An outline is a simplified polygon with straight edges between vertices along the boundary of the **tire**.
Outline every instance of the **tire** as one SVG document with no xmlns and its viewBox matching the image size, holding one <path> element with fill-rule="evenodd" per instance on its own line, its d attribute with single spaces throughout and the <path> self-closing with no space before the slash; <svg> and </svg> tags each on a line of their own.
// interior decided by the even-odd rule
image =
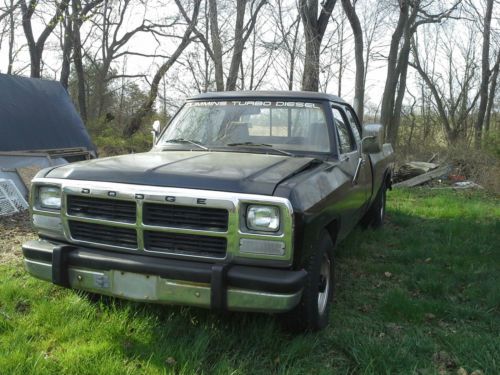
<svg viewBox="0 0 500 375">
<path fill-rule="evenodd" d="M 375 229 L 382 227 L 385 219 L 386 209 L 386 190 L 385 182 L 381 187 L 372 205 L 362 220 L 362 225 L 366 228 L 370 226 Z"/>
<path fill-rule="evenodd" d="M 330 236 L 326 230 L 321 230 L 317 245 L 317 249 L 308 259 L 304 267 L 307 272 L 306 282 L 304 287 L 301 300 L 296 308 L 282 315 L 282 322 L 286 330 L 293 332 L 300 332 L 317 331 L 326 327 L 328 323 L 330 310 L 334 293 L 334 267 L 333 250 L 334 246 Z"/>
</svg>

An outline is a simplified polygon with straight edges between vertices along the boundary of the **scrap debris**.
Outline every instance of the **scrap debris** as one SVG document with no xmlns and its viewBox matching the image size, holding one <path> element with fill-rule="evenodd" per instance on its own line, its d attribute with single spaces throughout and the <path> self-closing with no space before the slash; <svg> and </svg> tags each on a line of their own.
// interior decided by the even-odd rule
<svg viewBox="0 0 500 375">
<path fill-rule="evenodd" d="M 395 173 L 394 179 L 396 183 L 392 184 L 394 188 L 407 187 L 413 187 L 425 185 L 431 186 L 434 189 L 484 189 L 481 185 L 467 179 L 467 177 L 461 172 L 460 168 L 448 163 L 441 165 L 429 162 L 411 161 L 403 164 Z M 435 160 L 434 156 L 431 160 Z"/>
</svg>

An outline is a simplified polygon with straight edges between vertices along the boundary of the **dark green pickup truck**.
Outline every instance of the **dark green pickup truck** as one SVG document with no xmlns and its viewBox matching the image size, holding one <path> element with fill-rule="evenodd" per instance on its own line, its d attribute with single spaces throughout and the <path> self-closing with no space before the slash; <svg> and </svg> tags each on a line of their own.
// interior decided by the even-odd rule
<svg viewBox="0 0 500 375">
<path fill-rule="evenodd" d="M 383 225 L 386 191 L 391 185 L 393 155 L 391 146 L 382 142 L 384 129 L 379 125 L 360 125 L 352 108 L 340 98 L 326 94 L 303 92 L 225 92 L 201 94 L 188 100 L 162 132 L 155 125 L 153 149 L 145 153 L 91 160 L 42 170 L 33 181 L 31 204 L 33 222 L 41 239 L 23 245 L 26 269 L 34 276 L 62 286 L 139 301 L 199 306 L 221 311 L 234 310 L 280 313 L 290 327 L 299 330 L 317 330 L 326 326 L 334 287 L 334 248 L 359 222 L 376 227 Z"/>
</svg>

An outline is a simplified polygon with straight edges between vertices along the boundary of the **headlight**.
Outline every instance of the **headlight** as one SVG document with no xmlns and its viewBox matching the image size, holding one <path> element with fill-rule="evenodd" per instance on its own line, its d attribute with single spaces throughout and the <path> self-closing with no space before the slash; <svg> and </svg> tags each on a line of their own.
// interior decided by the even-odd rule
<svg viewBox="0 0 500 375">
<path fill-rule="evenodd" d="M 40 186 L 38 192 L 38 202 L 40 207 L 50 209 L 61 209 L 61 191 L 59 187 L 53 186 Z"/>
<path fill-rule="evenodd" d="M 275 232 L 279 230 L 280 224 L 280 215 L 278 207 L 270 206 L 249 205 L 247 211 L 247 215 L 246 220 L 248 229 L 258 231 Z"/>
</svg>

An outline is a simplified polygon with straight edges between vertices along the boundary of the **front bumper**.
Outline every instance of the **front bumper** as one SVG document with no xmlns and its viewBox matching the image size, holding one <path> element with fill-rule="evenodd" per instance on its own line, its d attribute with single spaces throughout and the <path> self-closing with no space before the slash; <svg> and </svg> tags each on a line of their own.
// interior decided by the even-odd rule
<svg viewBox="0 0 500 375">
<path fill-rule="evenodd" d="M 300 300 L 306 275 L 304 270 L 297 271 L 236 265 L 218 264 L 159 258 L 149 256 L 106 251 L 40 240 L 33 240 L 22 245 L 26 269 L 33 276 L 62 286 L 138 301 L 198 306 L 221 310 L 257 311 L 264 312 L 285 312 L 296 306 Z"/>
</svg>

